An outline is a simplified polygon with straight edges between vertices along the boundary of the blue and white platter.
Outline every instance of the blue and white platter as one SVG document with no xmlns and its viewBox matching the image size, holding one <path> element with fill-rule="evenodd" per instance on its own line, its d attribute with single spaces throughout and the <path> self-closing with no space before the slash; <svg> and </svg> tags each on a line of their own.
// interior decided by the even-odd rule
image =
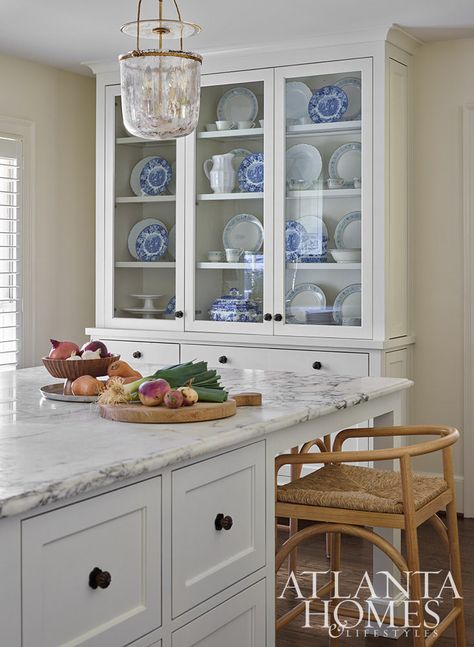
<svg viewBox="0 0 474 647">
<path fill-rule="evenodd" d="M 256 216 L 249 214 L 238 214 L 231 219 L 226 225 L 223 231 L 223 243 L 224 249 L 243 249 L 241 250 L 256 252 L 260 250 L 263 244 L 264 236 L 263 226 Z"/>
<path fill-rule="evenodd" d="M 238 87 L 228 90 L 220 99 L 217 106 L 217 119 L 223 121 L 230 121 L 234 123 L 241 121 L 254 121 L 258 113 L 258 102 L 254 93 L 246 87 Z"/>
<path fill-rule="evenodd" d="M 334 85 L 330 85 L 322 87 L 314 93 L 311 98 L 308 105 L 308 113 L 311 119 L 315 123 L 326 123 L 340 121 L 347 110 L 349 102 L 348 97 L 343 89 Z"/>
<path fill-rule="evenodd" d="M 336 324 L 351 326 L 361 326 L 361 283 L 355 283 L 347 286 L 338 293 L 334 302 L 333 317 Z"/>
<path fill-rule="evenodd" d="M 171 259 L 174 261 L 176 260 L 176 227 L 177 226 L 173 225 L 169 232 L 168 239 L 168 253 Z"/>
<path fill-rule="evenodd" d="M 352 186 L 354 178 L 361 178 L 361 146 L 360 142 L 349 142 L 337 148 L 332 155 L 329 162 L 329 177 L 333 179 L 343 179 L 346 186 Z"/>
<path fill-rule="evenodd" d="M 285 242 L 286 258 L 287 262 L 296 263 L 321 263 L 326 262 L 327 258 L 328 238 L 328 230 L 323 220 L 319 216 L 307 215 L 294 220 L 287 221 L 285 228 Z"/>
<path fill-rule="evenodd" d="M 353 77 L 346 77 L 336 82 L 335 85 L 343 90 L 346 94 L 348 98 L 348 108 L 344 115 L 344 120 L 347 121 L 361 120 L 361 82 L 359 78 Z"/>
<path fill-rule="evenodd" d="M 128 248 L 131 256 L 140 261 L 151 262 L 158 261 L 166 253 L 168 245 L 168 231 L 165 225 L 160 220 L 152 218 L 147 218 L 135 224 L 132 228 L 128 237 Z"/>
<path fill-rule="evenodd" d="M 287 293 L 286 298 L 286 312 L 287 318 L 290 323 L 306 323 L 307 316 L 318 312 L 326 306 L 326 297 L 323 291 L 318 285 L 310 283 L 304 283 L 298 285 Z"/>
<path fill-rule="evenodd" d="M 239 167 L 238 176 L 239 186 L 242 192 L 263 192 L 264 188 L 264 158 L 263 153 L 252 153 L 244 158 Z"/>
<path fill-rule="evenodd" d="M 143 159 L 135 165 L 132 171 L 130 179 L 130 185 L 135 195 L 140 196 L 145 195 L 156 196 L 164 193 L 171 181 L 173 173 L 172 168 L 168 161 L 163 158 L 155 156 L 150 156 Z"/>
<path fill-rule="evenodd" d="M 176 308 L 176 297 L 172 296 L 168 302 L 165 309 L 165 314 L 168 315 L 174 315 Z"/>
<path fill-rule="evenodd" d="M 308 110 L 308 104 L 312 94 L 311 90 L 305 83 L 298 81 L 291 81 L 286 83 L 285 90 L 286 106 L 286 118 L 297 120 L 306 117 Z"/>
<path fill-rule="evenodd" d="M 348 213 L 341 219 L 336 227 L 334 237 L 335 244 L 338 249 L 361 249 L 361 211 L 354 211 Z"/>
<path fill-rule="evenodd" d="M 228 294 L 216 299 L 212 304 L 208 312 L 209 316 L 212 321 L 227 322 L 248 322 L 253 323 L 258 321 L 260 315 L 258 304 L 254 301 L 247 299 L 235 288 L 231 288 Z"/>
</svg>

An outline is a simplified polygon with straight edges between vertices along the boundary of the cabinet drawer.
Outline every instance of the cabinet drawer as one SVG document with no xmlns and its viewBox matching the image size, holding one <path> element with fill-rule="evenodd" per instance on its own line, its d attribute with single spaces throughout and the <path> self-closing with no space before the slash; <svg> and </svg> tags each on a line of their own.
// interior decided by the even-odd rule
<svg viewBox="0 0 474 647">
<path fill-rule="evenodd" d="M 23 647 L 56 647 L 68 645 L 95 647 L 122 646 L 159 627 L 161 623 L 161 559 L 160 555 L 161 529 L 161 478 L 156 478 L 26 520 L 22 524 L 22 563 Z M 91 588 L 90 575 L 95 566 L 111 574 L 110 585 L 106 588 Z"/>
<path fill-rule="evenodd" d="M 213 367 L 225 365 L 234 368 L 246 368 L 287 371 L 292 371 L 302 374 L 313 373 L 317 375 L 330 375 L 334 374 L 354 376 L 369 376 L 369 357 L 367 353 L 336 352 L 313 350 L 269 349 L 246 347 L 234 347 L 193 345 L 183 344 L 181 350 L 181 358 L 183 362 L 197 357 L 206 361 Z"/>
<path fill-rule="evenodd" d="M 104 342 L 110 352 L 120 354 L 122 359 L 139 369 L 140 364 L 150 364 L 163 365 L 180 363 L 180 353 L 179 344 L 166 344 L 162 343 L 108 340 L 105 339 Z"/>
<path fill-rule="evenodd" d="M 265 627 L 266 607 L 265 600 L 266 596 L 265 581 L 262 580 L 246 590 L 185 626 L 172 634 L 172 647 L 263 647 L 266 643 L 266 631 Z"/>
<path fill-rule="evenodd" d="M 175 471 L 172 475 L 172 595 L 173 617 L 177 616 L 265 565 L 265 445 L 263 441 Z M 216 517 L 220 514 L 231 517 L 234 525 L 229 529 L 216 530 Z"/>
</svg>

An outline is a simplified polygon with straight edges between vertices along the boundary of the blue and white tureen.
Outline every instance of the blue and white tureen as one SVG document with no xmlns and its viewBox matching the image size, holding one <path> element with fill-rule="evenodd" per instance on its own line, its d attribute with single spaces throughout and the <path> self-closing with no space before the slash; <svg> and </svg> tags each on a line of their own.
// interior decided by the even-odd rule
<svg viewBox="0 0 474 647">
<path fill-rule="evenodd" d="M 258 321 L 259 315 L 259 308 L 256 302 L 246 298 L 235 288 L 231 288 L 228 294 L 216 299 L 212 304 L 208 312 L 212 321 L 231 322 L 254 322 Z"/>
</svg>

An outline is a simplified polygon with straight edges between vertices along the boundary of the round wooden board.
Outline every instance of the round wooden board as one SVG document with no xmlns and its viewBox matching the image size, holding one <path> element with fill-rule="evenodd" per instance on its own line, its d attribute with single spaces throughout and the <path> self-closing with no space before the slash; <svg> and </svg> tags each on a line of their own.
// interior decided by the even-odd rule
<svg viewBox="0 0 474 647">
<path fill-rule="evenodd" d="M 223 403 L 217 403 L 199 402 L 192 406 L 188 407 L 182 407 L 178 409 L 169 409 L 163 406 L 155 407 L 147 407 L 140 404 L 105 405 L 101 404 L 99 406 L 101 417 L 111 420 L 123 422 L 140 423 L 165 423 L 172 424 L 208 421 L 226 418 L 235 415 L 237 405 L 235 400 L 230 399 Z"/>
</svg>

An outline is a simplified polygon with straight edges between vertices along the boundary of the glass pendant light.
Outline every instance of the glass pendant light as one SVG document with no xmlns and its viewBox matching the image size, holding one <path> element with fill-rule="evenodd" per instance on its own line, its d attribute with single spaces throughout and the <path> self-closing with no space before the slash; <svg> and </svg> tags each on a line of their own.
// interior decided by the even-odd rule
<svg viewBox="0 0 474 647">
<path fill-rule="evenodd" d="M 173 0 L 178 18 L 174 20 L 163 18 L 163 0 L 159 0 L 159 18 L 141 20 L 141 4 L 142 0 L 138 0 L 137 20 L 126 24 L 120 29 L 124 33 L 136 37 L 136 49 L 119 57 L 120 65 L 122 108 L 124 125 L 132 135 L 147 139 L 160 140 L 171 139 L 187 135 L 195 130 L 198 121 L 200 102 L 200 81 L 202 57 L 195 53 L 183 51 L 183 38 L 199 33 L 201 28 L 197 25 L 183 21 L 176 0 Z M 158 38 L 158 49 L 140 50 L 140 38 Z M 180 50 L 163 49 L 163 40 L 169 38 L 180 39 Z"/>
</svg>

